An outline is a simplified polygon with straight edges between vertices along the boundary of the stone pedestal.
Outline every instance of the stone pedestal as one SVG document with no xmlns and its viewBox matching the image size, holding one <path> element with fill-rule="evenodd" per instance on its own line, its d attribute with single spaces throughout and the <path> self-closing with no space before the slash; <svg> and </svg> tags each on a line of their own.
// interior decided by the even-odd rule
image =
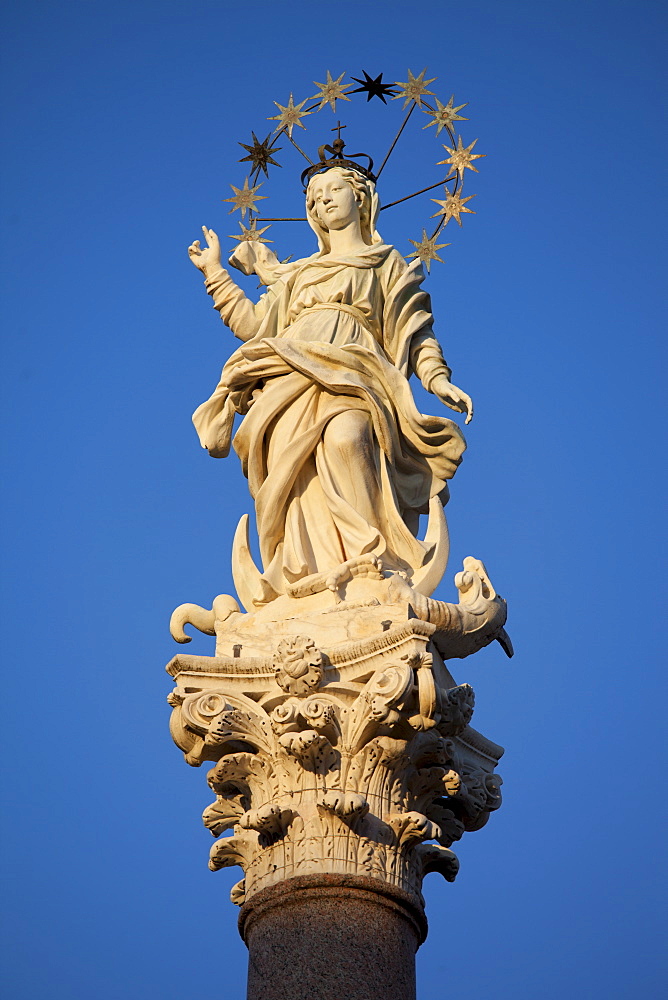
<svg viewBox="0 0 668 1000">
<path fill-rule="evenodd" d="M 292 878 L 259 892 L 240 910 L 239 929 L 249 949 L 248 1000 L 291 1000 L 314 997 L 320 1000 L 415 1000 L 415 954 L 427 931 L 424 913 L 406 893 L 369 877 L 322 874 Z"/>
</svg>

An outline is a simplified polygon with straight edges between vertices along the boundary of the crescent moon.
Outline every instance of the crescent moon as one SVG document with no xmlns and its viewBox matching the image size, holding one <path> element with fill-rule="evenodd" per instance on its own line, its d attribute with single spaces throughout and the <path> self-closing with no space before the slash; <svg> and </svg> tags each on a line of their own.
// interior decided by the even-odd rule
<svg viewBox="0 0 668 1000">
<path fill-rule="evenodd" d="M 412 588 L 428 598 L 440 583 L 446 569 L 449 556 L 450 543 L 447 522 L 443 507 L 437 495 L 430 499 L 428 524 L 423 544 L 427 546 L 427 556 L 422 566 L 414 572 L 413 577 Z"/>
<path fill-rule="evenodd" d="M 253 598 L 258 593 L 261 575 L 252 558 L 249 542 L 249 514 L 243 514 L 238 523 L 233 542 L 232 553 L 232 575 L 236 590 L 240 600 L 245 609 L 250 613 L 254 610 Z"/>
</svg>

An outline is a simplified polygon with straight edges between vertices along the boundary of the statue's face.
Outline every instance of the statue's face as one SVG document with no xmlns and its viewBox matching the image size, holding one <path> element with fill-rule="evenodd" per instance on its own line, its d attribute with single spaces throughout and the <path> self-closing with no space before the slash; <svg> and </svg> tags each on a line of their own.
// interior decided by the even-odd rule
<svg viewBox="0 0 668 1000">
<path fill-rule="evenodd" d="M 322 175 L 317 175 L 311 183 L 310 192 L 314 200 L 314 211 L 323 227 L 329 230 L 336 230 L 345 228 L 352 222 L 359 219 L 359 209 L 354 190 L 335 167 Z"/>
</svg>

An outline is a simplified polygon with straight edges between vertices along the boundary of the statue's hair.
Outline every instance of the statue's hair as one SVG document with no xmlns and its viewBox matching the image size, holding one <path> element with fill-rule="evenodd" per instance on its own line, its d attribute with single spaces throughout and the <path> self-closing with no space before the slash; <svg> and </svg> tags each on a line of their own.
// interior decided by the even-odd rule
<svg viewBox="0 0 668 1000">
<path fill-rule="evenodd" d="M 379 240 L 374 231 L 372 216 L 374 212 L 375 194 L 375 186 L 361 174 L 354 170 L 342 167 L 332 167 L 353 189 L 359 208 L 361 235 L 364 242 L 369 245 Z M 309 223 L 318 236 L 322 249 L 329 251 L 329 232 L 315 212 L 315 199 L 312 189 L 313 181 L 323 173 L 312 175 L 306 193 L 306 209 Z"/>
</svg>

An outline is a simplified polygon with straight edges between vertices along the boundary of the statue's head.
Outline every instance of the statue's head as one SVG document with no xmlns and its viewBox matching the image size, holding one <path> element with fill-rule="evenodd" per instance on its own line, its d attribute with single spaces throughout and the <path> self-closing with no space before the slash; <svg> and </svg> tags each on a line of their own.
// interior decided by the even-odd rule
<svg viewBox="0 0 668 1000">
<path fill-rule="evenodd" d="M 375 221 L 378 201 L 374 183 L 355 170 L 345 167 L 333 167 L 328 170 L 313 175 L 309 182 L 306 193 L 306 210 L 309 223 L 316 233 L 321 247 L 325 251 L 329 251 L 329 230 L 343 228 L 355 219 L 359 219 L 360 233 L 363 241 L 369 245 L 380 240 L 375 231 Z"/>
</svg>

